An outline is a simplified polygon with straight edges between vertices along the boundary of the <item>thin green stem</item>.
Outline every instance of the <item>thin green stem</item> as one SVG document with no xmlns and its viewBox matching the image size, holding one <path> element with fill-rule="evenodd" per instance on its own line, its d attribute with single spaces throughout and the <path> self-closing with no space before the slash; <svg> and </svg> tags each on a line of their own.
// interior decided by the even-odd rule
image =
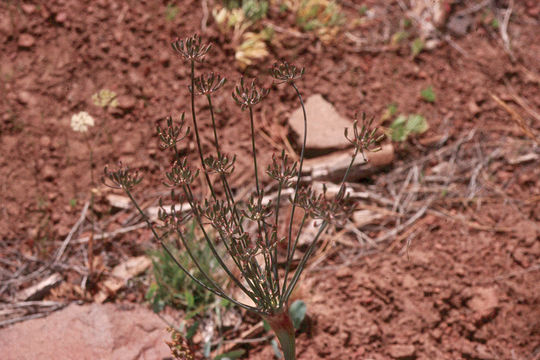
<svg viewBox="0 0 540 360">
<path fill-rule="evenodd" d="M 237 225 L 243 231 L 242 225 L 240 221 L 240 217 L 237 209 L 234 205 L 235 203 L 233 194 L 230 190 L 226 176 L 222 173 L 220 177 L 226 196 L 227 202 L 234 216 L 233 218 Z M 221 150 L 218 137 L 213 106 L 210 94 L 207 94 L 207 98 L 211 119 L 216 151 L 218 158 L 221 156 Z"/>
<path fill-rule="evenodd" d="M 209 109 L 211 117 L 212 126 L 216 150 L 218 157 L 222 154 L 221 153 L 219 143 L 216 126 L 214 113 L 210 94 L 207 94 L 206 96 L 209 105 Z"/>
<path fill-rule="evenodd" d="M 256 187 L 257 195 L 261 194 L 260 193 L 260 189 L 258 175 L 257 159 L 256 152 L 255 137 L 254 122 L 253 115 L 253 111 L 251 107 L 249 107 L 250 124 L 251 128 L 251 135 L 252 149 L 254 165 L 254 171 Z"/>
<path fill-rule="evenodd" d="M 287 250 L 286 267 L 283 285 L 283 289 L 282 293 L 284 293 L 287 285 L 287 280 L 290 269 L 290 264 L 292 260 L 291 253 L 292 231 L 295 210 L 296 208 L 296 204 L 300 182 L 300 178 L 303 166 L 307 137 L 307 116 L 303 99 L 299 91 L 294 82 L 291 82 L 291 85 L 295 91 L 300 102 L 303 114 L 304 128 L 304 133 L 300 157 L 299 166 L 297 177 L 297 181 L 295 185 L 295 189 L 290 218 L 288 231 L 287 244 Z"/>
<path fill-rule="evenodd" d="M 217 199 L 205 165 L 204 161 L 204 157 L 202 151 L 196 116 L 195 103 L 195 74 L 194 76 L 195 68 L 195 61 L 191 59 L 191 103 L 192 117 L 197 147 L 198 152 L 202 168 L 209 188 L 213 199 Z"/>
</svg>

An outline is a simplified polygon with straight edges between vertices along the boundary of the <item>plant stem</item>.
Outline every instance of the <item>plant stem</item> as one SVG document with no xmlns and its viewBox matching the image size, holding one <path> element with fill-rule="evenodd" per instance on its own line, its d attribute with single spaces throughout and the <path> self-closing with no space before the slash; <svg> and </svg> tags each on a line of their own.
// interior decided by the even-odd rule
<svg viewBox="0 0 540 360">
<path fill-rule="evenodd" d="M 304 103 L 301 94 L 293 81 L 291 85 L 295 91 L 298 98 L 300 102 L 303 114 L 304 132 L 298 171 L 297 180 L 295 187 L 294 195 L 289 223 L 288 235 L 287 240 L 287 249 L 286 268 L 284 277 L 282 290 L 282 294 L 284 294 L 287 287 L 287 279 L 289 274 L 290 268 L 290 264 L 292 260 L 291 248 L 292 242 L 292 232 L 294 216 L 298 194 L 299 187 L 305 152 L 307 137 L 307 116 Z"/>
<path fill-rule="evenodd" d="M 200 160 L 203 171 L 205 177 L 213 199 L 217 199 L 205 165 L 202 150 L 198 128 L 196 116 L 195 103 L 195 69 L 195 61 L 191 59 L 191 103 L 192 117 L 197 147 Z"/>
<path fill-rule="evenodd" d="M 267 315 L 263 317 L 264 319 L 270 326 L 276 335 L 280 343 L 283 353 L 285 360 L 296 360 L 295 347 L 295 330 L 287 307 L 283 307 L 275 313 L 271 315 Z"/>
<path fill-rule="evenodd" d="M 249 107 L 250 123 L 251 131 L 252 149 L 254 165 L 254 171 L 256 187 L 257 194 L 258 196 L 260 195 L 260 191 L 258 175 L 257 161 L 256 154 L 255 136 L 254 133 L 255 132 L 254 127 L 253 112 L 251 107 Z"/>
</svg>

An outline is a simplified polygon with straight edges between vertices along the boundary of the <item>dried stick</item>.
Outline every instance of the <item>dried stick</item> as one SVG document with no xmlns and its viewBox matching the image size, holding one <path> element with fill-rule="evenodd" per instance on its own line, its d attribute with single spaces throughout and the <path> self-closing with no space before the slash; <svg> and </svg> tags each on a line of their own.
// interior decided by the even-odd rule
<svg viewBox="0 0 540 360">
<path fill-rule="evenodd" d="M 52 263 L 52 265 L 58 263 L 61 259 L 74 234 L 78 229 L 81 225 L 85 219 L 90 203 L 91 202 L 87 201 L 84 206 L 80 216 L 78 220 L 72 228 L 67 236 L 58 250 Z"/>
</svg>

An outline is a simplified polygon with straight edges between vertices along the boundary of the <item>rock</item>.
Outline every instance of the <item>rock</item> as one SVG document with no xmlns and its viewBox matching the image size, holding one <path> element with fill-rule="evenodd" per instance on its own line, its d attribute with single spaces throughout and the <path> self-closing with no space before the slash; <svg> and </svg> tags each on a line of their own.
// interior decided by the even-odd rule
<svg viewBox="0 0 540 360">
<path fill-rule="evenodd" d="M 57 177 L 57 173 L 56 169 L 52 166 L 48 164 L 41 169 L 41 174 L 43 178 L 47 181 L 52 181 Z"/>
<path fill-rule="evenodd" d="M 38 103 L 34 95 L 27 91 L 22 90 L 24 91 L 20 91 L 17 95 L 17 98 L 18 102 L 24 105 L 34 106 Z"/>
<path fill-rule="evenodd" d="M 119 151 L 123 155 L 131 155 L 135 153 L 137 149 L 135 145 L 131 139 L 127 138 L 121 143 Z"/>
<path fill-rule="evenodd" d="M 21 34 L 18 40 L 18 46 L 24 48 L 28 48 L 32 47 L 35 43 L 35 39 L 32 35 L 24 33 L 22 34 Z"/>
<path fill-rule="evenodd" d="M 55 17 L 55 21 L 58 23 L 62 24 L 63 23 L 67 20 L 67 13 L 65 12 L 59 12 Z"/>
<path fill-rule="evenodd" d="M 350 278 L 352 278 L 354 274 L 350 267 L 346 266 L 344 266 L 337 270 L 335 275 L 337 279 Z"/>
<path fill-rule="evenodd" d="M 538 234 L 540 231 L 540 226 L 536 222 L 529 220 L 520 220 L 515 226 L 515 236 L 519 239 L 524 241 L 526 247 L 532 246 L 538 239 Z"/>
<path fill-rule="evenodd" d="M 41 147 L 47 149 L 48 149 L 51 144 L 51 138 L 48 136 L 45 135 L 40 138 L 40 142 L 39 142 Z"/>
<path fill-rule="evenodd" d="M 103 305 L 93 304 L 84 306 L 71 305 L 65 309 L 55 312 L 46 318 L 36 319 L 16 324 L 8 328 L 0 329 L 0 351 L 3 360 L 28 359 L 55 359 L 59 360 L 78 359 L 160 359 L 170 357 L 170 351 L 164 341 L 171 339 L 165 329 L 166 325 L 152 312 L 141 306 L 132 306 L 128 309 L 123 305 L 107 304 Z"/>
<path fill-rule="evenodd" d="M 0 16 L 0 34 L 5 34 L 3 35 L 10 36 L 13 32 L 13 24 L 9 16 Z"/>
<path fill-rule="evenodd" d="M 415 353 L 416 351 L 414 345 L 406 345 L 397 344 L 389 346 L 388 351 L 390 356 L 395 359 L 407 360 L 408 359 L 415 359 L 416 357 Z"/>
<path fill-rule="evenodd" d="M 352 128 L 352 122 L 340 116 L 332 105 L 325 100 L 320 94 L 309 96 L 305 103 L 307 118 L 307 139 L 306 146 L 308 152 L 323 152 L 331 150 L 344 148 L 351 144 L 344 138 L 344 128 Z M 297 136 L 297 141 L 300 145 L 303 139 L 304 129 L 303 113 L 301 107 L 292 113 L 288 121 L 290 126 Z"/>
<path fill-rule="evenodd" d="M 495 287 L 490 287 L 486 288 L 474 288 L 472 296 L 467 303 L 468 307 L 475 312 L 475 316 L 476 316 L 478 320 L 484 320 L 492 317 L 496 313 L 498 306 L 498 298 Z"/>
<path fill-rule="evenodd" d="M 34 13 L 36 9 L 36 5 L 30 4 L 23 4 L 22 3 L 21 8 L 25 14 L 30 14 Z"/>
<path fill-rule="evenodd" d="M 118 103 L 117 107 L 125 112 L 129 112 L 130 111 L 134 108 L 136 104 L 136 100 L 135 97 L 128 95 L 122 95 L 117 98 Z"/>
<path fill-rule="evenodd" d="M 516 248 L 512 254 L 512 256 L 516 262 L 517 263 L 524 268 L 528 268 L 530 264 L 530 263 L 527 252 L 524 248 Z"/>
<path fill-rule="evenodd" d="M 403 278 L 402 283 L 403 287 L 409 289 L 413 289 L 417 287 L 418 286 L 418 282 L 413 276 L 409 274 L 405 274 Z"/>
<path fill-rule="evenodd" d="M 449 18 L 446 26 L 448 30 L 452 33 L 457 36 L 463 36 L 467 34 L 473 22 L 473 18 L 469 15 L 454 15 Z"/>
</svg>

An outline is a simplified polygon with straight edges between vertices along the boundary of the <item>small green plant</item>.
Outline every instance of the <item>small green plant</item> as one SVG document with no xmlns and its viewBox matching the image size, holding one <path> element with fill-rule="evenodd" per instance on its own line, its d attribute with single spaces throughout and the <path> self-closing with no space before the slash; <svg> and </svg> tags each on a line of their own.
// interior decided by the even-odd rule
<svg viewBox="0 0 540 360">
<path fill-rule="evenodd" d="M 428 102 L 430 102 L 432 103 L 436 101 L 436 95 L 434 91 L 432 86 L 431 85 L 426 88 L 422 90 L 421 91 L 421 95 L 422 99 Z"/>
<path fill-rule="evenodd" d="M 163 249 L 150 251 L 149 254 L 152 260 L 155 282 L 151 284 L 146 294 L 146 300 L 150 302 L 155 313 L 162 311 L 165 306 L 185 309 L 188 313 L 187 319 L 203 311 L 215 302 L 215 296 L 189 279 L 185 272 L 181 271 L 171 257 Z M 192 250 L 194 255 L 201 260 L 202 271 L 209 273 L 216 274 L 220 273 L 220 269 L 208 245 L 204 242 L 200 242 L 196 234 L 196 225 L 193 223 L 186 227 L 186 241 Z M 183 264 L 195 276 L 200 277 L 201 273 L 190 260 L 189 255 L 185 252 L 173 247 L 173 244 L 168 245 L 176 259 Z M 216 280 L 221 284 L 225 281 L 222 277 L 216 276 Z"/>
<path fill-rule="evenodd" d="M 166 210 L 161 199 L 159 217 L 162 226 L 158 227 L 150 221 L 135 198 L 133 188 L 143 180 L 139 174 L 123 167 L 113 171 L 105 167 L 104 180 L 109 186 L 123 189 L 147 224 L 164 251 L 187 276 L 207 291 L 257 315 L 267 322 L 277 336 L 286 360 L 295 359 L 295 329 L 289 310 L 289 299 L 322 235 L 330 226 L 341 223 L 355 209 L 345 192 L 345 182 L 357 156 L 365 156 L 366 151 L 379 149 L 378 142 L 383 138 L 366 118 L 354 122 L 351 135 L 346 129 L 345 136 L 353 147 L 353 153 L 337 194 L 332 197 L 301 184 L 299 179 L 303 166 L 307 135 L 307 118 L 301 93 L 297 86 L 297 80 L 303 76 L 305 70 L 285 62 L 275 64 L 270 71 L 275 83 L 288 85 L 298 99 L 304 115 L 304 132 L 299 162 L 292 162 L 284 151 L 274 157 L 266 172 L 270 181 L 274 181 L 277 189 L 276 203 L 266 201 L 258 162 L 254 108 L 267 97 L 269 90 L 260 87 L 255 80 L 249 81 L 241 78 L 232 95 L 234 101 L 248 116 L 253 166 L 254 191 L 247 200 L 240 200 L 230 186 L 229 178 L 235 169 L 235 156 L 223 152 L 217 130 L 212 95 L 223 87 L 227 80 L 214 73 L 196 76 L 196 64 L 204 61 L 211 47 L 195 35 L 186 39 L 174 41 L 171 46 L 190 66 L 191 119 L 198 160 L 198 168 L 179 151 L 179 145 L 192 131 L 185 127 L 184 115 L 177 124 L 169 116 L 156 128 L 162 149 L 171 151 L 173 161 L 165 175 L 167 184 L 171 189 L 171 202 L 189 203 L 189 210 L 175 209 Z M 186 236 L 186 224 L 194 220 L 215 261 L 233 284 L 251 300 L 252 304 L 239 301 L 229 294 L 213 273 L 207 269 Z M 203 96 L 207 102 L 207 115 L 213 131 L 213 150 L 202 151 L 198 114 L 195 104 L 195 96 Z M 302 230 L 310 219 L 318 219 L 319 230 L 294 268 L 293 262 Z M 172 236 L 179 241 L 193 265 L 193 271 L 176 258 L 166 241 Z M 280 225 L 284 220 L 282 194 L 288 188 L 292 189 L 291 208 L 285 232 L 280 232 Z M 196 192 L 191 185 L 201 177 L 210 194 L 206 199 Z M 293 224 L 295 212 L 301 214 L 302 219 L 298 231 Z M 277 253 L 280 242 L 286 250 L 282 256 Z M 226 257 L 218 250 L 223 246 Z M 213 230 L 214 238 L 209 231 L 210 226 Z"/>
<path fill-rule="evenodd" d="M 381 117 L 381 122 L 385 122 L 385 121 L 389 120 L 394 117 L 394 116 L 397 112 L 398 108 L 397 104 L 393 103 L 392 103 L 388 105 L 383 114 Z"/>
<path fill-rule="evenodd" d="M 174 20 L 178 14 L 179 13 L 179 9 L 177 5 L 176 6 L 173 2 L 169 2 L 166 7 L 165 12 L 165 16 L 166 20 L 170 22 Z"/>
<path fill-rule="evenodd" d="M 410 34 L 406 31 L 404 30 L 400 30 L 393 34 L 390 40 L 390 44 L 393 46 L 397 46 L 409 38 Z"/>
<path fill-rule="evenodd" d="M 426 131 L 429 127 L 429 126 L 425 118 L 421 115 L 415 114 L 409 115 L 399 115 L 393 122 L 390 126 L 390 133 L 392 141 L 401 142 L 406 141 L 408 137 L 412 134 L 420 134 Z"/>
<path fill-rule="evenodd" d="M 339 6 L 335 1 L 321 0 L 296 0 L 300 3 L 297 7 L 296 16 L 297 25 L 304 31 L 314 31 L 323 42 L 329 42 L 335 37 L 341 25 L 345 22 L 345 18 Z"/>
<path fill-rule="evenodd" d="M 412 57 L 414 58 L 418 56 L 423 50 L 425 46 L 425 42 L 420 38 L 415 38 L 411 44 L 411 49 Z"/>
</svg>

